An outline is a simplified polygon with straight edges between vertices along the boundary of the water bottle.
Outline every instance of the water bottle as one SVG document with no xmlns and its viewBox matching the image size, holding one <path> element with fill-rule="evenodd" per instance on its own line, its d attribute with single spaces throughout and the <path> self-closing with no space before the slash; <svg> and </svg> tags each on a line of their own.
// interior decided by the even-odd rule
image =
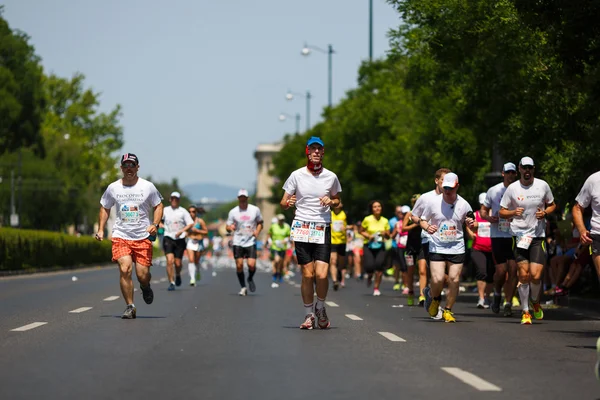
<svg viewBox="0 0 600 400">
<path fill-rule="evenodd" d="M 156 235 L 150 235 L 146 238 L 152 242 L 154 242 L 156 239 Z"/>
</svg>

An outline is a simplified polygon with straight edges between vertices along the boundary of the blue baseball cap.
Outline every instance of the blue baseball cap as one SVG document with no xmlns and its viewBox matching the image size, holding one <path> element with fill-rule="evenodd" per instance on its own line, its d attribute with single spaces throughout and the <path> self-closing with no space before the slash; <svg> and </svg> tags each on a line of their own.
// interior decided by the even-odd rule
<svg viewBox="0 0 600 400">
<path fill-rule="evenodd" d="M 310 138 L 307 143 L 307 146 L 309 146 L 316 143 L 317 144 L 322 145 L 320 146 L 324 147 L 324 143 L 321 139 L 321 138 L 313 136 L 313 137 Z"/>
</svg>

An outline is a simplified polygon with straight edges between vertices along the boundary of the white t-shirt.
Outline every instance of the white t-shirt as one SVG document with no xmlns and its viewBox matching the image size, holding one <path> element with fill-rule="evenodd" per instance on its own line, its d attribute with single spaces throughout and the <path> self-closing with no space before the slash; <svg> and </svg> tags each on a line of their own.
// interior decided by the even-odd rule
<svg viewBox="0 0 600 400">
<path fill-rule="evenodd" d="M 162 196 L 151 182 L 139 177 L 137 183 L 132 186 L 124 186 L 121 179 L 110 184 L 102 196 L 100 203 L 103 208 L 110 209 L 116 205 L 117 212 L 117 216 L 112 233 L 112 237 L 128 240 L 141 240 L 146 239 L 149 235 L 146 229 L 151 225 L 150 216 L 152 209 L 162 202 Z"/>
<path fill-rule="evenodd" d="M 424 212 L 428 205 L 429 200 L 435 199 L 442 196 L 435 191 L 437 190 L 433 190 L 423 194 L 418 198 L 412 211 L 412 215 L 416 216 L 420 218 L 422 217 Z M 421 230 L 421 234 L 422 244 L 428 243 L 431 235 L 424 230 Z"/>
<path fill-rule="evenodd" d="M 342 191 L 341 185 L 336 174 L 325 168 L 317 177 L 311 174 L 305 166 L 292 173 L 283 186 L 284 191 L 291 195 L 296 195 L 295 214 L 296 219 L 307 222 L 312 222 L 331 223 L 331 211 L 329 206 L 321 206 L 319 199 L 325 196 L 331 197 L 336 195 Z"/>
<path fill-rule="evenodd" d="M 600 234 L 600 172 L 596 172 L 588 177 L 576 198 L 576 202 L 582 207 L 587 208 L 591 203 L 592 211 L 591 227 L 590 234 Z"/>
<path fill-rule="evenodd" d="M 255 245 L 256 241 L 254 234 L 258 224 L 264 222 L 259 208 L 249 203 L 246 209 L 242 210 L 237 206 L 228 213 L 227 225 L 235 224 L 236 227 L 234 232 L 233 241 L 233 245 L 236 246 L 247 247 Z"/>
<path fill-rule="evenodd" d="M 510 227 L 511 233 L 515 236 L 525 236 L 538 238 L 545 237 L 545 229 L 546 223 L 545 219 L 537 220 L 535 213 L 537 212 L 538 208 L 544 210 L 547 204 L 554 202 L 554 197 L 548 184 L 543 180 L 534 177 L 533 183 L 528 186 L 522 185 L 520 181 L 516 181 L 509 186 L 502 198 L 500 206 L 509 210 L 514 210 L 518 207 L 524 208 L 523 216 L 514 216 L 511 222 Z"/>
<path fill-rule="evenodd" d="M 459 195 L 453 205 L 445 202 L 442 195 L 440 195 L 427 200 L 428 205 L 422 214 L 422 218 L 432 225 L 436 225 L 438 229 L 434 234 L 430 235 L 429 246 L 430 253 L 449 254 L 465 254 L 465 248 L 463 226 L 466 218 L 466 214 L 472 209 L 468 202 Z"/>
<path fill-rule="evenodd" d="M 178 232 L 188 225 L 194 223 L 194 221 L 189 213 L 186 209 L 182 207 L 172 208 L 172 206 L 164 207 L 163 218 L 164 232 L 164 236 L 176 240 L 185 238 L 186 235 L 185 232 L 178 237 L 176 237 L 176 233 Z"/>
<path fill-rule="evenodd" d="M 491 210 L 490 216 L 494 216 L 499 217 L 500 203 L 503 196 L 507 188 L 502 182 L 488 189 L 484 203 L 484 206 L 490 208 Z M 499 223 L 491 223 L 491 238 L 508 238 L 512 237 L 510 230 L 510 220 L 499 218 Z"/>
</svg>

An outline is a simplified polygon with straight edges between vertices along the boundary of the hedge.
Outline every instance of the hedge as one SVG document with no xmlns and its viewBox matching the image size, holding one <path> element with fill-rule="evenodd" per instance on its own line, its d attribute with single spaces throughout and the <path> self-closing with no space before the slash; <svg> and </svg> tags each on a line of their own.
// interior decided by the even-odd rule
<svg viewBox="0 0 600 400">
<path fill-rule="evenodd" d="M 46 231 L 26 230 L 7 228 L 0 228 L 0 271 L 35 269 L 49 269 L 59 267 L 71 267 L 95 263 L 103 263 L 110 262 L 111 256 L 111 243 L 108 239 L 98 243 L 93 237 L 78 237 L 70 235 Z"/>
</svg>

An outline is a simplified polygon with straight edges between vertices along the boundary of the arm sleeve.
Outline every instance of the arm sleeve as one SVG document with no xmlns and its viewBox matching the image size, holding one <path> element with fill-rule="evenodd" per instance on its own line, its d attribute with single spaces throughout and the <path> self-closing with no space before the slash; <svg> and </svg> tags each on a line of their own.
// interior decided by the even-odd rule
<svg viewBox="0 0 600 400">
<path fill-rule="evenodd" d="M 507 209 L 510 209 L 511 203 L 512 189 L 511 191 L 512 186 L 512 185 L 508 187 L 503 196 L 500 203 L 500 206 Z"/>
<path fill-rule="evenodd" d="M 295 194 L 297 186 L 296 180 L 296 176 L 293 172 L 288 178 L 284 184 L 283 187 L 284 191 L 290 195 L 291 195 Z"/>
<path fill-rule="evenodd" d="M 109 209 L 113 207 L 115 203 L 115 200 L 112 194 L 111 186 L 109 186 L 103 194 L 101 198 L 100 203 L 103 208 Z"/>
<path fill-rule="evenodd" d="M 575 200 L 581 207 L 586 208 L 590 205 L 591 199 L 592 186 L 590 177 L 588 178 L 581 189 Z"/>
</svg>

